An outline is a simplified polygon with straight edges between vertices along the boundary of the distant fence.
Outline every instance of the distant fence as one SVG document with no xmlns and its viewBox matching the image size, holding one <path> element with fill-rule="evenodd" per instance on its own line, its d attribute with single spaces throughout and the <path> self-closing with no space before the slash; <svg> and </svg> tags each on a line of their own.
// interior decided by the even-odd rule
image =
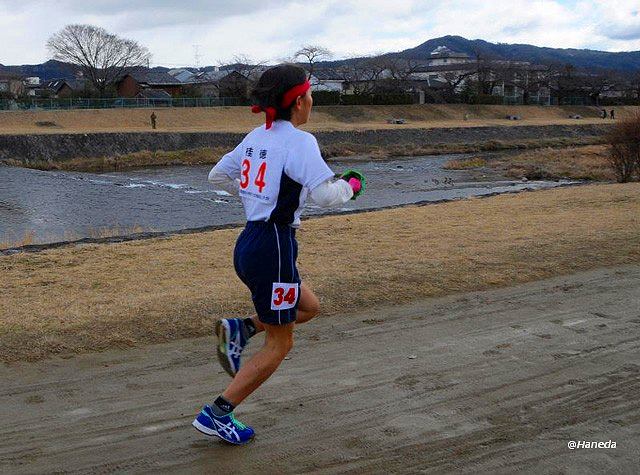
<svg viewBox="0 0 640 475">
<path fill-rule="evenodd" d="M 189 98 L 185 97 L 174 97 L 172 98 L 35 98 L 23 101 L 17 100 L 0 100 L 0 110 L 56 110 L 89 109 L 136 108 L 187 107 L 214 107 L 247 105 L 247 99 L 232 97 L 224 97 L 220 98 L 210 97 Z"/>
<path fill-rule="evenodd" d="M 236 97 L 224 97 L 220 98 L 210 97 L 189 98 L 185 97 L 176 97 L 172 98 L 35 98 L 27 100 L 0 100 L 0 111 L 23 110 L 28 111 L 51 110 L 98 109 L 131 108 L 164 108 L 240 106 L 249 104 L 248 99 Z M 559 99 L 555 97 L 536 97 L 530 98 L 525 102 L 523 96 L 505 96 L 486 95 L 475 97 L 467 103 L 478 104 L 532 105 L 572 105 L 576 106 L 619 105 L 639 105 L 639 99 L 600 98 L 598 102 L 584 97 L 564 97 Z M 419 103 L 418 94 L 384 94 L 350 95 L 326 91 L 316 91 L 314 95 L 314 104 L 319 105 L 390 105 L 413 104 Z M 430 97 L 424 97 L 427 103 L 441 103 Z"/>
</svg>

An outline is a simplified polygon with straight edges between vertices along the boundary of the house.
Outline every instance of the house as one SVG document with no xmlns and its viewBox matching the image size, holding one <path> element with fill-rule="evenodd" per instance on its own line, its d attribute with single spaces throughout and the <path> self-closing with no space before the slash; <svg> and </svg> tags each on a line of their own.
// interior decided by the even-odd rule
<svg viewBox="0 0 640 475">
<path fill-rule="evenodd" d="M 146 99 L 170 101 L 172 97 L 169 93 L 164 90 L 160 89 L 142 89 L 136 96 L 136 98 Z"/>
<path fill-rule="evenodd" d="M 73 89 L 69 83 L 69 82 L 63 79 L 55 79 L 44 82 L 40 87 L 42 90 L 47 91 L 49 97 L 57 98 L 61 98 L 70 97 L 73 93 Z"/>
<path fill-rule="evenodd" d="M 310 78 L 311 83 L 314 91 L 329 91 L 342 93 L 344 90 L 345 82 L 345 78 L 336 71 L 332 69 L 319 69 L 314 71 Z"/>
<path fill-rule="evenodd" d="M 0 98 L 4 98 L 2 96 L 8 97 L 15 98 L 24 94 L 24 85 L 23 80 L 19 76 L 8 74 L 0 74 Z"/>
<path fill-rule="evenodd" d="M 36 77 L 31 77 L 25 80 L 25 85 L 26 95 L 30 97 L 62 98 L 70 97 L 77 88 L 72 85 L 71 82 L 65 79 L 54 79 L 42 82 L 40 82 L 40 78 Z"/>
<path fill-rule="evenodd" d="M 178 81 L 182 83 L 188 83 L 193 82 L 194 78 L 198 73 L 188 69 L 184 68 L 174 69 L 168 71 L 168 74 L 175 78 Z"/>
<path fill-rule="evenodd" d="M 229 98 L 232 97 L 243 98 L 247 97 L 249 91 L 250 81 L 247 77 L 235 70 L 217 70 L 205 72 L 197 73 L 192 79 L 189 85 L 193 87 L 202 95 L 208 97 L 225 97 Z"/>
<path fill-rule="evenodd" d="M 183 84 L 175 78 L 167 73 L 163 72 L 137 70 L 125 74 L 121 79 L 116 82 L 117 93 L 119 97 L 136 97 L 142 91 L 148 89 L 156 89 L 163 90 L 172 96 L 181 95 L 183 88 Z"/>
<path fill-rule="evenodd" d="M 445 46 L 439 46 L 431 52 L 427 62 L 427 66 L 439 66 L 455 64 L 463 64 L 472 62 L 472 60 L 468 54 L 464 53 L 455 52 Z"/>
</svg>

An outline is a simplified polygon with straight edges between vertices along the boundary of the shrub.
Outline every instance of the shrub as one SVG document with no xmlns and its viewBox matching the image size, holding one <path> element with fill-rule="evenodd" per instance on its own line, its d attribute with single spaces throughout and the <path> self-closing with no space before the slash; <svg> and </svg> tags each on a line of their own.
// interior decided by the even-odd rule
<svg viewBox="0 0 640 475">
<path fill-rule="evenodd" d="M 339 91 L 313 91 L 313 97 L 314 105 L 340 105 L 341 94 Z"/>
<path fill-rule="evenodd" d="M 608 157 L 608 161 L 614 172 L 619 183 L 628 182 L 638 178 L 640 171 L 640 113 L 636 113 L 631 117 L 618 122 L 607 135 L 607 141 L 610 146 L 610 153 Z"/>
</svg>

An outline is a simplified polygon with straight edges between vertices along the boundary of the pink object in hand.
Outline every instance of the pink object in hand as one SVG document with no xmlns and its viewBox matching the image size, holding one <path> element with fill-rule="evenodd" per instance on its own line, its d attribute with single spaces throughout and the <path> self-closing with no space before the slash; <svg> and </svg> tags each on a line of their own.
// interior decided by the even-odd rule
<svg viewBox="0 0 640 475">
<path fill-rule="evenodd" d="M 348 181 L 348 183 L 351 187 L 352 188 L 354 193 L 358 193 L 361 189 L 361 181 L 356 178 L 350 178 Z"/>
</svg>

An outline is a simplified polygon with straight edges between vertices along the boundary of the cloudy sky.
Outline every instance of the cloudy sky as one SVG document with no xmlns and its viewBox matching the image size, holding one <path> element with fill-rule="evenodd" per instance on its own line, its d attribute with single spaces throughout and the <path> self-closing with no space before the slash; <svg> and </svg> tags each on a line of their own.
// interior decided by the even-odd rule
<svg viewBox="0 0 640 475">
<path fill-rule="evenodd" d="M 85 1 L 68 0 L 46 1 L 24 0 L 0 0 L 0 64 L 37 64 L 50 58 L 44 44 L 50 35 L 70 23 L 87 23 L 101 26 L 124 37 L 135 39 L 151 50 L 154 65 L 191 66 L 196 62 L 195 53 L 199 50 L 201 65 L 214 65 L 238 55 L 245 55 L 254 59 L 274 62 L 288 57 L 303 44 L 323 45 L 333 51 L 337 58 L 400 50 L 416 46 L 428 39 L 449 34 L 495 42 L 535 44 L 539 46 L 585 48 L 613 51 L 640 50 L 640 0 L 512 0 L 501 2 L 482 0 L 421 1 L 415 0 L 317 0 L 312 2 L 281 0 L 103 0 Z"/>
</svg>

